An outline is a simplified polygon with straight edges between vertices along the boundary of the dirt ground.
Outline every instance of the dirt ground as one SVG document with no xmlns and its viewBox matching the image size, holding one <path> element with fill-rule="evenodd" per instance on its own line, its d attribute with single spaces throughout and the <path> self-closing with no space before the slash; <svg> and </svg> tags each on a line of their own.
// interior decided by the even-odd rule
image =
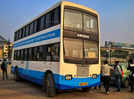
<svg viewBox="0 0 134 99">
<path fill-rule="evenodd" d="M 42 91 L 41 86 L 36 85 L 31 83 L 27 81 L 25 81 L 17 82 L 12 79 L 12 77 L 11 75 L 9 80 L 4 80 L 3 82 L 1 75 L 1 70 L 0 72 L 0 99 L 52 99 L 47 97 L 46 97 L 44 92 Z M 96 90 L 92 89 L 88 92 L 81 92 L 80 90 L 66 91 L 59 92 L 55 97 L 52 98 L 55 99 L 134 99 L 134 92 L 132 93 L 128 91 L 130 90 L 126 89 L 122 89 L 121 92 L 117 92 L 114 90 L 116 90 L 115 88 L 111 88 L 111 91 L 109 95 L 107 95 L 104 93 L 104 89 L 102 87 L 102 90 Z"/>
</svg>

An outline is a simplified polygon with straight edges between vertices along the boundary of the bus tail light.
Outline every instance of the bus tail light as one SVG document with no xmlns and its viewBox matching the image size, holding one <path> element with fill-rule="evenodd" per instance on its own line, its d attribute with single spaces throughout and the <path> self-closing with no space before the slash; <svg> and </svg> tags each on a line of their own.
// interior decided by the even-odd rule
<svg viewBox="0 0 134 99">
<path fill-rule="evenodd" d="M 72 80 L 72 75 L 68 74 L 69 75 L 65 75 L 65 80 Z"/>
<path fill-rule="evenodd" d="M 93 74 L 92 77 L 92 78 L 96 79 L 97 78 L 97 74 Z"/>
</svg>

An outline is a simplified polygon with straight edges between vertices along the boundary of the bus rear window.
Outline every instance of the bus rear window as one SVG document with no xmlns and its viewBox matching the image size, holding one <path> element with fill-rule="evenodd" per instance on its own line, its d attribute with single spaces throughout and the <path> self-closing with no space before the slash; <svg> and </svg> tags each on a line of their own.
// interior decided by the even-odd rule
<svg viewBox="0 0 134 99">
<path fill-rule="evenodd" d="M 84 33 L 86 32 L 89 33 L 89 32 L 92 33 L 98 33 L 98 22 L 97 15 L 94 14 L 90 12 L 88 12 L 81 10 L 78 11 L 78 9 L 74 10 L 74 9 L 65 8 L 64 13 L 64 29 L 69 30 L 76 31 L 80 31 Z"/>
<path fill-rule="evenodd" d="M 64 16 L 64 27 L 66 28 L 68 28 L 71 29 L 69 28 L 73 29 L 77 29 L 81 30 L 82 28 L 82 14 L 78 11 L 65 9 Z"/>
<path fill-rule="evenodd" d="M 64 42 L 65 56 L 68 57 L 77 58 L 81 58 L 82 60 L 83 56 L 83 44 L 82 40 L 74 39 L 68 38 L 64 38 Z"/>
<path fill-rule="evenodd" d="M 88 58 L 86 59 L 91 58 L 98 58 L 98 44 L 94 42 L 86 40 L 84 40 L 84 48 L 85 58 Z"/>
<path fill-rule="evenodd" d="M 98 29 L 97 31 L 97 17 L 93 16 L 89 14 L 84 14 L 84 31 L 89 31 L 90 32 L 97 33 Z"/>
</svg>

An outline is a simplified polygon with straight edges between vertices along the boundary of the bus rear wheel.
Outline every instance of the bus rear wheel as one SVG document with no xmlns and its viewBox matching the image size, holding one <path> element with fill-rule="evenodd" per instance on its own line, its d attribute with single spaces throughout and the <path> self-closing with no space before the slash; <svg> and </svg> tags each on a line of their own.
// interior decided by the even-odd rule
<svg viewBox="0 0 134 99">
<path fill-rule="evenodd" d="M 54 97 L 56 94 L 56 90 L 53 77 L 52 73 L 48 73 L 45 78 L 44 80 L 45 82 L 44 81 L 44 86 L 45 92 L 47 97 Z"/>
<path fill-rule="evenodd" d="M 21 78 L 20 77 L 18 73 L 18 68 L 15 68 L 14 75 L 14 80 L 16 81 L 20 81 Z"/>
</svg>

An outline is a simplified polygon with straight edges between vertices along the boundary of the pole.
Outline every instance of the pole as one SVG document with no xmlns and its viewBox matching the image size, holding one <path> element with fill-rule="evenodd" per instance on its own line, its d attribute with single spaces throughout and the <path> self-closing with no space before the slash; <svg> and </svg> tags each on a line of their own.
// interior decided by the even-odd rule
<svg viewBox="0 0 134 99">
<path fill-rule="evenodd" d="M 111 63 L 111 52 L 112 50 L 110 48 L 110 65 Z"/>
<path fill-rule="evenodd" d="M 109 60 L 111 65 L 111 53 L 112 49 L 111 51 L 112 43 L 110 43 L 109 50 Z"/>
<path fill-rule="evenodd" d="M 106 57 L 109 64 L 109 50 L 108 49 L 106 50 L 107 54 Z"/>
</svg>

